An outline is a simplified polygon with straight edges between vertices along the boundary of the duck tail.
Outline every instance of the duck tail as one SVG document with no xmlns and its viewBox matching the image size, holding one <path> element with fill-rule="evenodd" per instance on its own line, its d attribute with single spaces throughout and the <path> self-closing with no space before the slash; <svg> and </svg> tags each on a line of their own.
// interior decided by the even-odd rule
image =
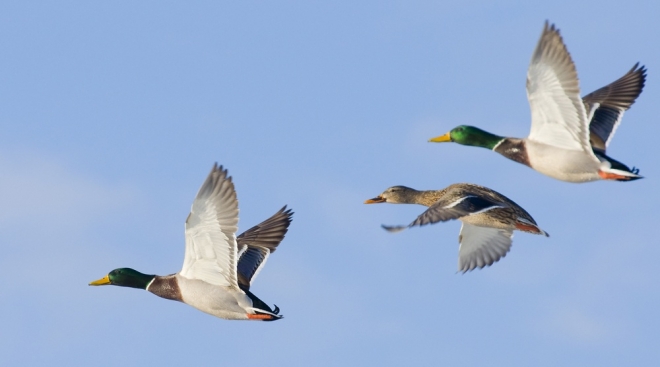
<svg viewBox="0 0 660 367">
<path fill-rule="evenodd" d="M 252 309 L 255 313 L 254 317 L 247 316 L 252 319 L 256 319 L 264 321 L 273 321 L 281 319 L 284 316 L 279 315 L 280 309 L 275 304 L 273 310 L 264 302 L 257 297 L 252 293 L 246 290 L 246 294 L 252 301 L 253 305 Z"/>
<path fill-rule="evenodd" d="M 519 217 L 518 220 L 515 225 L 516 229 L 525 232 L 542 235 L 549 237 L 549 234 L 543 230 L 534 223 L 527 220 Z"/>
<path fill-rule="evenodd" d="M 637 174 L 639 171 L 639 169 L 633 167 L 633 169 L 631 170 L 605 169 L 601 168 L 598 173 L 601 178 L 605 180 L 628 181 L 633 181 L 638 179 L 645 178 L 642 176 Z"/>
<path fill-rule="evenodd" d="M 620 162 L 608 156 L 603 153 L 594 151 L 597 157 L 601 162 L 601 167 L 598 173 L 601 178 L 605 180 L 627 181 L 631 181 L 643 178 L 643 176 L 639 175 L 639 169 L 634 167 L 632 169 Z"/>
</svg>

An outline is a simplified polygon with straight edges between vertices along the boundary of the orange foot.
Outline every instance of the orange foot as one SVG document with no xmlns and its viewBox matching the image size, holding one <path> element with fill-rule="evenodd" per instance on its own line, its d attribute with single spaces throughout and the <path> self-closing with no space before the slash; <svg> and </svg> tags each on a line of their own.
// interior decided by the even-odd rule
<svg viewBox="0 0 660 367">
<path fill-rule="evenodd" d="M 273 319 L 273 317 L 272 315 L 264 314 L 247 314 L 248 319 L 255 320 L 269 320 Z"/>
<path fill-rule="evenodd" d="M 629 180 L 632 178 L 630 177 L 621 175 L 608 172 L 604 172 L 600 170 L 599 169 L 598 173 L 601 178 L 605 180 Z"/>
</svg>

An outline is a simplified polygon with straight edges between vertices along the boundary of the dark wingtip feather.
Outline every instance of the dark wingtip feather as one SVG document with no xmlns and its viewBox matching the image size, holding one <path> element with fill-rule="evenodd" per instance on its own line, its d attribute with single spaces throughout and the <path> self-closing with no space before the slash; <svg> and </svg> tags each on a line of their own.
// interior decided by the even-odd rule
<svg viewBox="0 0 660 367">
<path fill-rule="evenodd" d="M 389 232 L 394 233 L 402 231 L 408 227 L 406 226 L 393 226 L 381 225 L 381 227 Z"/>
</svg>

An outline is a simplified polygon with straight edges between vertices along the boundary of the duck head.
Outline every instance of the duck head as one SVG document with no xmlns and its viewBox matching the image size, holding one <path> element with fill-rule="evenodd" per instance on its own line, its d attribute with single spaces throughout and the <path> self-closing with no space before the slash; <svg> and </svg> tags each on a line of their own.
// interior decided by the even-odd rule
<svg viewBox="0 0 660 367">
<path fill-rule="evenodd" d="M 376 197 L 365 201 L 365 204 L 384 203 L 411 203 L 412 198 L 418 191 L 414 189 L 405 186 L 397 185 L 399 186 L 394 186 L 387 189 L 382 193 Z"/>
<path fill-rule="evenodd" d="M 149 284 L 155 277 L 155 275 L 147 275 L 130 268 L 120 268 L 113 270 L 106 276 L 88 284 L 93 286 L 108 285 L 137 288 L 142 289 L 146 289 Z"/>
<path fill-rule="evenodd" d="M 463 145 L 483 147 L 492 150 L 498 143 L 504 139 L 503 137 L 495 135 L 475 127 L 466 125 L 462 125 L 453 129 L 446 134 L 429 139 L 428 142 L 436 142 L 440 143 L 445 142 L 454 142 Z"/>
</svg>

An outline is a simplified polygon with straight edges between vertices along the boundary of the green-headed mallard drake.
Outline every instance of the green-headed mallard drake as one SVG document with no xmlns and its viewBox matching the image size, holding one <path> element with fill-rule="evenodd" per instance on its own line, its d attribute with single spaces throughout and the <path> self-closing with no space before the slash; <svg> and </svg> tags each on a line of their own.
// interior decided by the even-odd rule
<svg viewBox="0 0 660 367">
<path fill-rule="evenodd" d="M 531 109 L 531 130 L 529 136 L 523 139 L 498 136 L 471 126 L 459 126 L 444 135 L 433 138 L 429 142 L 451 142 L 490 149 L 510 159 L 528 166 L 541 173 L 559 180 L 578 183 L 599 180 L 610 180 L 627 181 L 639 179 L 638 169 L 632 169 L 604 154 L 625 112 L 633 104 L 643 89 L 647 70 L 638 63 L 620 79 L 580 99 L 580 90 L 575 66 L 563 42 L 558 29 L 546 22 L 541 37 L 533 54 L 527 75 L 527 94 Z"/>
<path fill-rule="evenodd" d="M 386 231 L 395 232 L 414 226 L 420 226 L 457 219 L 462 222 L 459 238 L 459 254 L 458 271 L 465 272 L 491 265 L 506 255 L 510 249 L 514 230 L 549 236 L 546 232 L 540 229 L 533 218 L 522 208 L 514 202 L 498 192 L 482 186 L 467 183 L 451 184 L 446 189 L 420 191 L 404 186 L 392 186 L 376 197 L 365 201 L 365 204 L 381 203 L 420 204 L 429 208 L 408 226 L 382 226 Z"/>
<path fill-rule="evenodd" d="M 236 237 L 238 218 L 238 200 L 232 180 L 222 166 L 215 165 L 198 192 L 185 225 L 186 246 L 183 267 L 179 273 L 166 276 L 148 275 L 129 268 L 115 269 L 103 278 L 90 283 L 90 285 L 113 285 L 144 289 L 161 297 L 182 302 L 206 313 L 225 319 L 270 321 L 280 319 L 279 308 L 275 305 L 274 310 L 250 292 L 250 285 L 264 265 L 270 253 L 275 251 L 287 232 L 293 213 L 284 207 L 267 220 Z"/>
</svg>

